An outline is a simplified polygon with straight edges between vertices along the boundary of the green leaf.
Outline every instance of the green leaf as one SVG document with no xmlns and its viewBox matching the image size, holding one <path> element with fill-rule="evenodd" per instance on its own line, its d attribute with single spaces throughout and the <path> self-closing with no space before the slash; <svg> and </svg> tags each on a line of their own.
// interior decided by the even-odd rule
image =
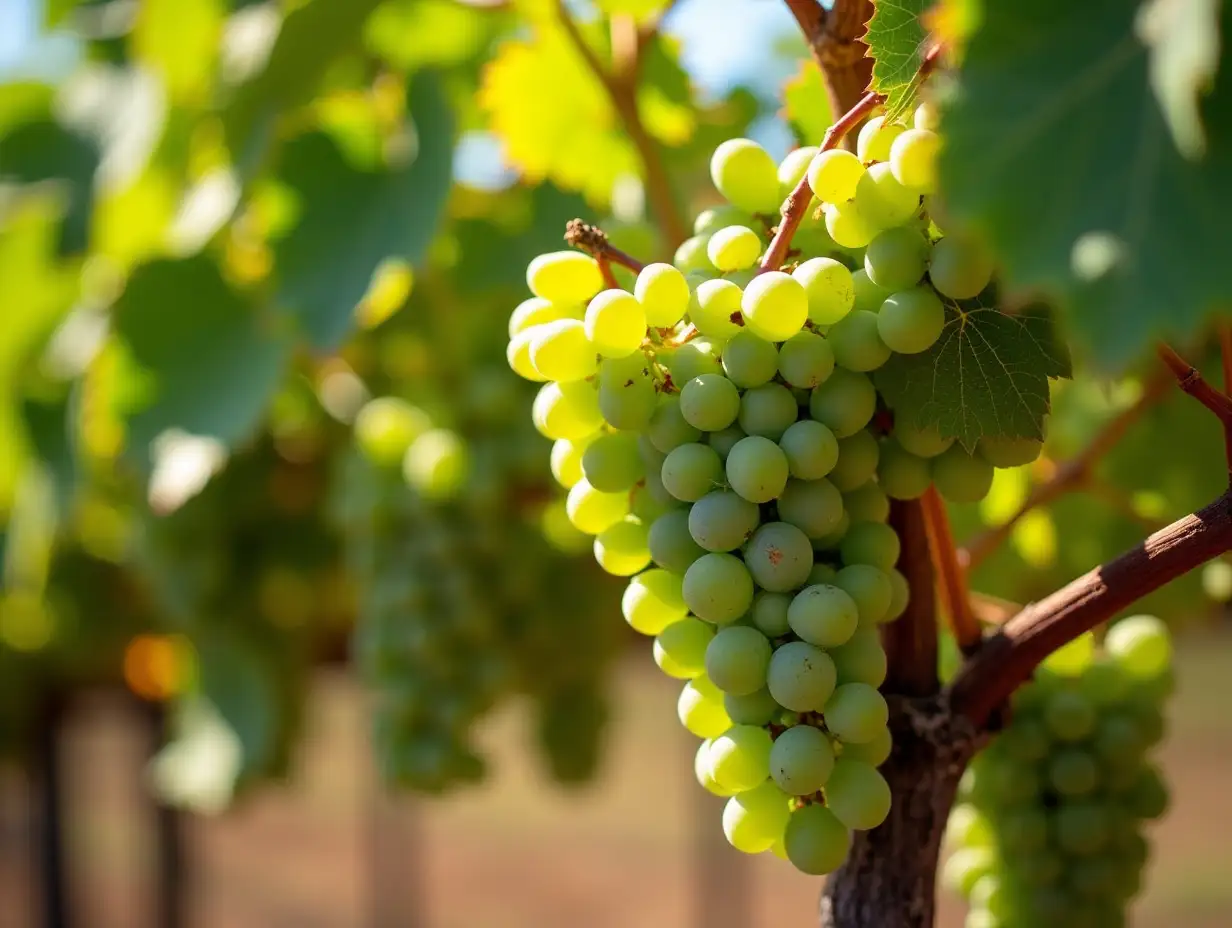
<svg viewBox="0 0 1232 928">
<path fill-rule="evenodd" d="M 1069 331 L 1101 364 L 1122 364 L 1140 353 L 1158 336 L 1187 336 L 1232 299 L 1232 262 L 1220 260 L 1202 244 L 1225 241 L 1228 222 L 1221 205 L 1232 202 L 1232 77 L 1222 68 L 1213 92 L 1203 103 L 1209 146 L 1201 162 L 1188 161 L 1175 145 L 1150 84 L 1148 52 L 1134 33 L 1135 6 L 1111 0 L 1076 4 L 1061 0 L 1043 0 L 1030 4 L 988 4 L 982 27 L 970 41 L 943 129 L 947 139 L 940 161 L 941 186 L 949 213 L 956 222 L 973 224 L 989 238 L 1010 287 L 1041 292 L 1069 311 Z"/>
<path fill-rule="evenodd" d="M 144 0 L 139 6 L 130 39 L 131 50 L 135 58 L 160 77 L 171 102 L 182 105 L 198 105 L 208 101 L 226 12 L 223 0 Z"/>
<path fill-rule="evenodd" d="M 914 355 L 895 354 L 875 375 L 877 386 L 897 415 L 920 427 L 937 426 L 945 437 L 954 436 L 970 451 L 983 436 L 1010 438 L 1041 438 L 1050 402 L 1049 379 L 1069 374 L 1068 358 L 1059 353 L 1051 317 L 1043 311 L 1011 315 L 995 308 L 950 306 L 946 307 L 946 324 L 940 337 L 930 350 Z"/>
<path fill-rule="evenodd" d="M 263 649 L 246 640 L 240 633 L 227 632 L 216 626 L 197 635 L 195 640 L 199 663 L 201 691 L 238 738 L 242 753 L 239 776 L 252 775 L 268 768 L 275 759 L 279 734 L 279 694 L 275 671 Z"/>
<path fill-rule="evenodd" d="M 21 410 L 24 428 L 33 446 L 34 452 L 47 470 L 53 482 L 60 513 L 69 513 L 76 490 L 78 473 L 76 450 L 73 445 L 72 434 L 75 418 L 80 412 L 70 393 L 60 399 L 43 399 L 25 398 Z"/>
<path fill-rule="evenodd" d="M 284 370 L 290 346 L 290 338 L 274 329 L 273 320 L 223 279 L 217 266 L 204 255 L 181 260 L 161 260 L 138 267 L 115 307 L 115 333 L 127 350 L 126 362 L 132 367 L 127 383 L 144 378 L 148 385 L 127 407 L 129 451 L 145 461 L 152 442 L 167 430 L 177 429 L 195 436 L 213 437 L 231 445 L 247 436 L 257 423 Z"/>
<path fill-rule="evenodd" d="M 892 118 L 908 106 L 916 90 L 915 78 L 919 69 L 927 35 L 920 19 L 921 15 L 931 4 L 930 0 L 875 0 L 873 15 L 869 22 L 865 40 L 869 47 L 869 56 L 874 59 L 871 88 L 886 96 L 886 113 Z"/>
<path fill-rule="evenodd" d="M 426 66 L 448 66 L 471 60 L 484 53 L 501 18 L 496 12 L 462 4 L 452 0 L 389 0 L 379 6 L 365 26 L 364 34 L 367 45 L 374 53 L 407 72 Z"/>
<path fill-rule="evenodd" d="M 1197 159 L 1204 153 L 1206 142 L 1198 106 L 1201 95 L 1211 87 L 1219 65 L 1219 22 L 1222 0 L 1149 0 L 1140 11 L 1137 23 L 1138 33 L 1150 49 L 1149 75 L 1152 87 L 1177 146 L 1186 157 Z"/>
<path fill-rule="evenodd" d="M 224 115 L 224 125 L 233 156 L 238 164 L 250 169 L 270 139 L 278 115 L 285 109 L 308 102 L 315 94 L 325 71 L 336 59 L 359 44 L 365 20 L 381 0 L 307 0 L 286 16 L 263 70 L 238 88 Z"/>
<path fill-rule="evenodd" d="M 332 138 L 324 133 L 309 133 L 288 143 L 283 153 L 282 179 L 299 199 L 299 221 L 274 246 L 279 281 L 278 304 L 293 314 L 315 348 L 333 349 L 351 329 L 354 309 L 370 285 L 374 273 L 382 261 L 393 256 L 414 264 L 422 258 L 441 218 L 450 187 L 453 138 L 451 113 L 436 81 L 421 72 L 410 88 L 409 103 L 418 141 L 416 153 L 404 163 L 369 172 L 346 160 Z"/>
<path fill-rule="evenodd" d="M 829 101 L 819 66 L 813 60 L 803 60 L 797 74 L 786 82 L 783 94 L 784 114 L 801 145 L 817 145 L 834 120 L 830 110 Z"/>
</svg>

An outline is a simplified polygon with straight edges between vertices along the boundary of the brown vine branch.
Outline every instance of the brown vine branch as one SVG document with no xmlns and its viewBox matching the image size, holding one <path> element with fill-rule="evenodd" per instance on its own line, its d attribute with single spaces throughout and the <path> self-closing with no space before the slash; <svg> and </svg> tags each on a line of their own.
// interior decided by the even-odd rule
<svg viewBox="0 0 1232 928">
<path fill-rule="evenodd" d="M 1232 477 L 1232 398 L 1211 386 L 1197 369 L 1191 365 L 1167 344 L 1161 343 L 1157 348 L 1158 355 L 1175 377 L 1180 388 L 1203 404 L 1218 417 L 1224 430 L 1226 459 L 1228 463 L 1230 477 Z"/>
<path fill-rule="evenodd" d="M 1219 340 L 1220 344 L 1223 379 L 1223 386 L 1225 394 L 1232 396 L 1232 324 L 1224 323 L 1219 326 Z"/>
<path fill-rule="evenodd" d="M 969 594 L 973 611 L 980 622 L 991 625 L 1002 625 L 1023 609 L 1021 605 L 998 597 L 973 591 Z"/>
<path fill-rule="evenodd" d="M 660 227 L 673 248 L 688 236 L 688 229 L 675 197 L 660 150 L 645 128 L 637 106 L 637 84 L 643 49 L 654 33 L 641 31 L 625 17 L 613 17 L 613 68 L 604 65 L 581 32 L 563 0 L 557 0 L 556 7 L 558 19 L 570 40 L 605 90 L 639 156 L 643 170 L 647 197 Z"/>
<path fill-rule="evenodd" d="M 605 270 L 605 281 L 610 277 L 610 268 L 606 265 L 615 264 L 624 267 L 635 273 L 640 273 L 645 264 L 612 245 L 604 231 L 597 226 L 592 225 L 579 218 L 575 218 L 567 223 L 564 238 L 567 244 L 589 254 L 599 262 L 601 270 Z M 608 285 L 612 287 L 618 286 L 613 278 Z"/>
<path fill-rule="evenodd" d="M 907 696 L 928 696 L 936 693 L 940 686 L 938 676 L 938 644 L 934 574 L 929 552 L 925 517 L 919 501 L 892 501 L 889 521 L 901 540 L 901 552 L 897 567 L 907 580 L 910 594 L 906 610 L 899 618 L 882 627 L 882 639 L 887 657 L 887 674 L 884 691 Z"/>
<path fill-rule="evenodd" d="M 1133 424 L 1139 420 L 1146 410 L 1167 394 L 1172 384 L 1172 378 L 1163 373 L 1148 379 L 1138 400 L 1105 423 L 1084 449 L 1073 458 L 1060 463 L 1050 479 L 1033 487 L 1021 506 L 1004 522 L 987 530 L 974 538 L 959 553 L 960 562 L 969 570 L 979 565 L 1009 538 L 1018 522 L 1032 510 L 1048 505 L 1070 492 L 1078 489 L 1090 481 L 1095 465 L 1121 440 Z"/>
<path fill-rule="evenodd" d="M 846 112 L 870 84 L 873 63 L 863 38 L 873 11 L 871 0 L 836 0 L 828 11 L 816 0 L 784 0 L 796 20 L 815 60 L 824 74 L 830 114 Z"/>
<path fill-rule="evenodd" d="M 979 725 L 984 725 L 1012 692 L 1029 678 L 1038 664 L 1055 650 L 1188 571 L 1232 549 L 1232 489 L 1205 508 L 1176 521 L 1117 558 L 1085 574 L 1039 602 L 1027 606 L 1004 625 L 998 633 L 986 639 L 980 652 L 964 664 L 949 688 L 953 707 Z"/>
<path fill-rule="evenodd" d="M 922 498 L 921 502 L 933 564 L 939 576 L 939 589 L 945 610 L 950 620 L 951 629 L 961 651 L 968 655 L 977 650 L 981 643 L 982 633 L 972 607 L 966 572 L 959 558 L 945 504 L 935 487 L 931 485 Z"/>
</svg>

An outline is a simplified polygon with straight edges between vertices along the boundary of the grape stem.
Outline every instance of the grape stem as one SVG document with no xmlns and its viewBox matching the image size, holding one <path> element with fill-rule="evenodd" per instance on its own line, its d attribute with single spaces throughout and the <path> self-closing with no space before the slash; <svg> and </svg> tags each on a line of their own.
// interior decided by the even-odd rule
<svg viewBox="0 0 1232 928">
<path fill-rule="evenodd" d="M 645 264 L 612 245 L 604 231 L 597 226 L 589 224 L 578 217 L 567 223 L 564 238 L 567 244 L 592 256 L 598 261 L 608 286 L 614 288 L 619 286 L 611 275 L 610 265 L 615 264 L 626 268 L 635 273 L 640 273 Z"/>
<path fill-rule="evenodd" d="M 1232 398 L 1210 385 L 1199 371 L 1182 358 L 1175 350 L 1165 343 L 1160 343 L 1157 348 L 1158 355 L 1174 375 L 1180 388 L 1203 404 L 1218 417 L 1224 430 L 1226 459 L 1229 467 L 1230 484 L 1232 484 Z M 1225 373 L 1228 365 L 1228 353 L 1224 350 L 1223 354 Z M 1221 335 L 1221 348 L 1223 343 Z"/>
<path fill-rule="evenodd" d="M 981 644 L 982 632 L 972 607 L 966 572 L 956 549 L 953 534 L 945 504 L 935 486 L 930 486 L 923 496 L 921 502 L 933 563 L 939 578 L 939 592 L 957 644 L 965 656 L 975 652 Z"/>
</svg>

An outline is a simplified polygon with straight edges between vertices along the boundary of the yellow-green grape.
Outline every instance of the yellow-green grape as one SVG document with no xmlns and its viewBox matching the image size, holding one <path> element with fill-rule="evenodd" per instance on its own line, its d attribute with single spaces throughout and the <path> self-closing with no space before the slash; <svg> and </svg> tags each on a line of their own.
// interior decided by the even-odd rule
<svg viewBox="0 0 1232 928">
<path fill-rule="evenodd" d="M 869 119 L 861 129 L 857 141 L 857 157 L 862 162 L 883 162 L 889 159 L 892 145 L 896 138 L 905 131 L 905 127 L 896 123 L 886 124 L 883 115 Z"/>
<path fill-rule="evenodd" d="M 633 576 L 648 566 L 651 560 L 647 545 L 648 527 L 637 517 L 629 515 L 598 534 L 593 545 L 594 557 L 603 570 L 615 576 Z"/>
<path fill-rule="evenodd" d="M 768 780 L 770 771 L 769 760 L 773 742 L 768 731 L 758 726 L 744 725 L 733 725 L 729 730 L 715 739 L 709 752 L 712 772 L 717 782 L 726 788 L 739 792 L 753 789 Z"/>
<path fill-rule="evenodd" d="M 422 409 L 396 397 L 378 397 L 365 404 L 356 416 L 354 424 L 354 433 L 359 446 L 370 459 L 381 465 L 393 466 L 398 464 L 413 441 L 431 427 L 431 420 Z"/>
<path fill-rule="evenodd" d="M 929 277 L 934 287 L 944 295 L 956 299 L 975 298 L 991 281 L 994 268 L 991 256 L 980 242 L 957 236 L 947 236 L 934 243 L 930 260 Z"/>
<path fill-rule="evenodd" d="M 695 291 L 689 310 L 690 320 L 702 335 L 717 339 L 726 340 L 740 332 L 742 327 L 732 317 L 739 318 L 743 293 L 740 287 L 728 280 L 716 279 L 703 282 Z"/>
<path fill-rule="evenodd" d="M 529 263 L 526 277 L 528 286 L 534 295 L 557 303 L 568 304 L 584 303 L 603 288 L 603 277 L 596 261 L 587 255 L 573 251 L 560 251 L 537 256 Z"/>
<path fill-rule="evenodd" d="M 838 245 L 848 249 L 864 248 L 873 238 L 880 229 L 862 211 L 857 201 L 852 200 L 841 204 L 825 203 L 824 210 L 827 232 Z"/>
<path fill-rule="evenodd" d="M 730 139 L 717 146 L 710 163 L 711 177 L 716 188 L 730 203 L 750 213 L 776 213 L 780 203 L 780 188 L 777 166 L 771 156 L 757 143 L 748 139 Z"/>
<path fill-rule="evenodd" d="M 808 171 L 809 184 L 815 195 L 824 202 L 833 204 L 847 201 L 854 197 L 857 186 L 866 170 L 857 156 L 844 149 L 832 149 L 816 155 L 809 166 Z"/>
<path fill-rule="evenodd" d="M 769 850 L 782 840 L 791 814 L 788 796 L 772 782 L 766 782 L 749 790 L 739 792 L 728 800 L 723 811 L 722 822 L 724 833 L 731 846 L 744 853 L 754 854 Z"/>
<path fill-rule="evenodd" d="M 986 436 L 977 442 L 977 452 L 986 460 L 998 468 L 1011 468 L 1025 465 L 1036 461 L 1042 452 L 1043 444 L 1041 440 L 1029 438 L 1001 438 Z"/>
<path fill-rule="evenodd" d="M 678 323 L 688 309 L 691 296 L 687 280 L 682 272 L 671 265 L 660 263 L 646 265 L 638 276 L 635 284 L 634 295 L 643 307 L 648 325 L 655 327 L 669 327 Z"/>
<path fill-rule="evenodd" d="M 799 265 L 791 275 L 805 287 L 808 301 L 808 318 L 817 325 L 831 325 L 839 321 L 854 307 L 854 289 L 851 271 L 843 264 L 831 258 L 820 257 L 810 259 Z"/>
<path fill-rule="evenodd" d="M 940 124 L 940 114 L 935 104 L 928 100 L 922 100 L 913 114 L 913 125 L 915 129 L 937 131 Z"/>
<path fill-rule="evenodd" d="M 608 493 L 597 490 L 583 478 L 570 489 L 566 501 L 566 510 L 573 525 L 580 530 L 590 535 L 597 535 L 625 517 L 629 511 L 629 496 L 628 492 Z"/>
<path fill-rule="evenodd" d="M 575 485 L 583 477 L 582 466 L 582 458 L 587 448 L 602 434 L 596 431 L 574 439 L 559 439 L 554 442 L 550 455 L 550 466 L 553 476 L 563 488 L 568 489 Z"/>
<path fill-rule="evenodd" d="M 884 301 L 877 317 L 877 329 L 882 341 L 892 350 L 902 354 L 913 354 L 925 351 L 934 345 L 944 329 L 945 313 L 942 303 L 930 286 L 919 286 L 894 293 Z"/>
<path fill-rule="evenodd" d="M 747 286 L 742 297 L 741 307 L 746 326 L 755 334 L 768 341 L 779 342 L 784 341 L 800 331 L 807 320 L 809 307 L 807 292 L 802 284 L 790 275 L 776 271 L 757 275 Z"/>
<path fill-rule="evenodd" d="M 465 443 L 459 435 L 449 429 L 430 429 L 416 438 L 407 449 L 403 462 L 403 474 L 408 484 L 426 498 L 437 500 L 447 499 L 455 495 L 466 479 L 469 462 Z"/>
<path fill-rule="evenodd" d="M 595 374 L 598 369 L 598 358 L 594 347 L 587 338 L 584 325 L 580 320 L 562 319 L 536 327 L 532 330 L 535 334 L 530 345 L 530 360 L 537 372 L 548 380 L 567 382 L 582 380 Z"/>
<path fill-rule="evenodd" d="M 684 618 L 688 610 L 683 598 L 681 576 L 661 568 L 652 568 L 641 573 L 631 579 L 622 596 L 622 613 L 627 623 L 636 631 L 644 635 L 653 636 L 660 634 L 667 626 Z"/>
<path fill-rule="evenodd" d="M 881 229 L 887 229 L 904 224 L 916 214 L 920 206 L 920 193 L 904 186 L 894 177 L 891 165 L 881 162 L 870 167 L 857 187 L 854 203 L 868 223 Z"/>
<path fill-rule="evenodd" d="M 851 844 L 851 834 L 847 827 L 825 806 L 812 804 L 800 807 L 792 812 L 785 831 L 784 842 L 786 854 L 790 862 L 803 873 L 818 876 L 828 874 L 839 868 L 847 857 Z"/>
<path fill-rule="evenodd" d="M 703 674 L 706 648 L 716 634 L 712 625 L 690 616 L 668 625 L 656 638 L 652 649 L 655 662 L 666 675 L 679 679 L 691 679 Z"/>
<path fill-rule="evenodd" d="M 724 733 L 733 724 L 724 707 L 724 696 L 704 673 L 685 684 L 678 699 L 678 716 L 683 726 L 691 733 L 700 738 L 714 738 Z"/>
<path fill-rule="evenodd" d="M 761 242 L 755 231 L 743 226 L 729 226 L 714 233 L 707 246 L 707 255 L 712 264 L 719 270 L 725 272 L 742 270 L 752 267 L 759 257 L 762 247 Z"/>
<path fill-rule="evenodd" d="M 935 132 L 921 129 L 909 129 L 899 135 L 894 141 L 890 151 L 890 163 L 895 178 L 904 186 L 923 193 L 933 193 L 936 183 L 936 161 L 941 139 Z"/>
<path fill-rule="evenodd" d="M 540 297 L 530 297 L 517 306 L 511 313 L 508 324 L 508 333 L 511 338 L 519 333 L 532 326 L 565 318 L 580 318 L 582 312 L 580 306 L 555 303 Z"/>
<path fill-rule="evenodd" d="M 629 356 L 640 348 L 647 332 L 646 315 L 641 303 L 631 294 L 623 290 L 610 289 L 601 292 L 592 299 L 587 307 L 584 324 L 586 336 L 600 355 L 610 358 L 621 358 Z"/>
<path fill-rule="evenodd" d="M 815 146 L 805 146 L 792 151 L 781 161 L 778 167 L 778 176 L 780 184 L 780 198 L 785 199 L 807 173 L 812 162 L 820 150 Z"/>
<path fill-rule="evenodd" d="M 872 371 L 882 366 L 891 357 L 891 349 L 882 339 L 879 330 L 879 315 L 865 310 L 855 310 L 831 327 L 826 336 L 838 365 L 851 371 L 862 372 Z"/>
<path fill-rule="evenodd" d="M 506 348 L 506 359 L 511 369 L 519 376 L 526 380 L 533 382 L 543 382 L 549 379 L 536 370 L 531 359 L 531 345 L 539 333 L 541 326 L 537 325 L 525 329 L 512 336 Z"/>
<path fill-rule="evenodd" d="M 733 795 L 733 791 L 720 786 L 714 778 L 710 763 L 709 752 L 713 739 L 707 739 L 700 744 L 694 758 L 694 772 L 698 782 L 706 791 L 714 795 L 725 798 Z"/>
<path fill-rule="evenodd" d="M 934 483 L 943 497 L 954 503 L 972 503 L 983 499 L 991 488 L 994 475 L 994 467 L 981 457 L 969 454 L 959 445 L 954 445 L 932 460 L 932 474 Z"/>
<path fill-rule="evenodd" d="M 695 236 L 707 236 L 712 235 L 720 229 L 732 225 L 751 226 L 752 218 L 750 214 L 731 205 L 721 205 L 707 209 L 699 213 L 694 222 L 693 232 Z"/>
<path fill-rule="evenodd" d="M 1161 676 L 1170 667 L 1172 658 L 1172 644 L 1166 625 L 1156 617 L 1147 615 L 1138 615 L 1121 620 L 1110 627 L 1104 642 L 1106 651 L 1122 667 L 1135 677 L 1148 678 Z"/>
<path fill-rule="evenodd" d="M 532 421 L 537 430 L 545 437 L 553 440 L 582 438 L 599 429 L 604 421 L 599 407 L 597 392 L 591 384 L 584 381 L 566 383 L 550 382 L 541 387 L 532 406 Z"/>
</svg>

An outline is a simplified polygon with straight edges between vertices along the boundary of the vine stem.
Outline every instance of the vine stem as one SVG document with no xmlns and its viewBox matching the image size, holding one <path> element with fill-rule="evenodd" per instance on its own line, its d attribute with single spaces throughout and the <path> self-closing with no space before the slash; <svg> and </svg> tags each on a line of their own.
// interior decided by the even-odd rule
<svg viewBox="0 0 1232 928">
<path fill-rule="evenodd" d="M 567 223 L 564 238 L 567 244 L 589 254 L 596 259 L 604 276 L 606 285 L 614 289 L 619 286 L 612 276 L 610 265 L 615 264 L 626 268 L 637 274 L 646 266 L 643 262 L 631 256 L 611 244 L 605 232 L 597 226 L 592 225 L 579 218 L 575 218 Z"/>
<path fill-rule="evenodd" d="M 1197 369 L 1191 365 L 1166 343 L 1161 343 L 1157 348 L 1158 355 L 1172 372 L 1182 390 L 1199 401 L 1216 415 L 1223 427 L 1225 440 L 1225 451 L 1229 469 L 1230 481 L 1232 483 L 1232 398 L 1211 386 Z"/>
<path fill-rule="evenodd" d="M 961 651 L 967 655 L 974 653 L 980 645 L 982 637 L 981 628 L 972 607 L 966 572 L 959 558 L 945 504 L 935 486 L 930 486 L 923 496 L 921 502 L 933 563 L 939 578 L 939 591 L 957 643 Z"/>
</svg>

